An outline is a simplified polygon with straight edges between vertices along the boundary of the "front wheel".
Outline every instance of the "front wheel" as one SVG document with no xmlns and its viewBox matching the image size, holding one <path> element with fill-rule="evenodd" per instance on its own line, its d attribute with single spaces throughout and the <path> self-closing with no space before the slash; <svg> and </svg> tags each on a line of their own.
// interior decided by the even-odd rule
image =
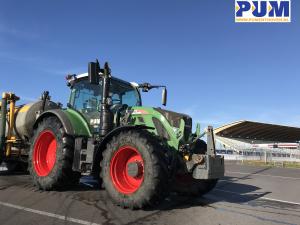
<svg viewBox="0 0 300 225">
<path fill-rule="evenodd" d="M 143 208 L 147 206 L 152 206 L 164 199 L 169 192 L 168 187 L 169 175 L 167 161 L 163 153 L 165 150 L 159 145 L 158 140 L 145 131 L 124 131 L 112 139 L 103 153 L 103 159 L 101 163 L 101 175 L 103 180 L 103 184 L 107 192 L 116 204 L 126 208 Z"/>
<path fill-rule="evenodd" d="M 73 182 L 76 175 L 72 170 L 73 154 L 73 146 L 74 142 L 72 138 L 65 134 L 63 126 L 59 120 L 55 117 L 48 117 L 43 120 L 38 126 L 34 133 L 29 154 L 29 171 L 35 185 L 44 190 L 50 190 L 54 188 L 60 188 L 67 184 L 69 184 Z"/>
</svg>

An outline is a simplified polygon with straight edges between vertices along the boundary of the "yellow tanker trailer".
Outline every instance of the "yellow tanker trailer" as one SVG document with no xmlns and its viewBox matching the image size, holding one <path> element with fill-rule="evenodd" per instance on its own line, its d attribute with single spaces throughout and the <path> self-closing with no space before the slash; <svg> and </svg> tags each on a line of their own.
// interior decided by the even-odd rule
<svg viewBox="0 0 300 225">
<path fill-rule="evenodd" d="M 0 159 L 0 165 L 4 159 L 7 165 L 23 162 L 23 163 L 27 164 L 27 160 L 29 149 L 29 145 L 30 139 L 33 134 L 33 126 L 36 120 L 40 114 L 46 110 L 55 109 L 60 108 L 59 104 L 50 101 L 50 97 L 48 92 L 44 92 L 40 100 L 38 100 L 35 102 L 17 106 L 16 102 L 21 99 L 13 93 L 2 93 L 2 100 L 0 103 L 0 108 L 1 112 L 0 117 L 0 149 L 6 148 L 1 152 Z"/>
</svg>

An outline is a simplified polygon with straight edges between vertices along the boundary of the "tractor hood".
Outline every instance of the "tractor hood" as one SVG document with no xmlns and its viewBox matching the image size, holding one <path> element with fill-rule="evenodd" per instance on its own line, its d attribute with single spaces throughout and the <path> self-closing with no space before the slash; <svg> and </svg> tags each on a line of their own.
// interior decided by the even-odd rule
<svg viewBox="0 0 300 225">
<path fill-rule="evenodd" d="M 178 149 L 180 142 L 188 142 L 191 136 L 192 132 L 192 118 L 188 115 L 175 112 L 159 108 L 147 107 L 140 106 L 132 107 L 132 119 L 133 124 L 138 125 L 144 125 L 155 128 L 153 132 L 167 140 L 169 145 L 177 149 Z"/>
<path fill-rule="evenodd" d="M 188 115 L 175 112 L 167 110 L 166 110 L 159 108 L 155 108 L 155 110 L 162 114 L 168 121 L 173 127 L 175 127 L 179 128 L 180 125 L 180 121 L 182 118 L 185 122 L 187 126 L 189 123 L 191 127 L 192 123 L 192 118 L 189 116 Z"/>
<path fill-rule="evenodd" d="M 179 128 L 181 119 L 183 119 L 185 123 L 185 129 L 184 134 L 185 138 L 188 138 L 192 131 L 192 118 L 189 116 L 188 115 L 166 110 L 159 108 L 155 108 L 155 110 L 162 114 L 168 121 L 172 127 L 174 127 Z"/>
</svg>

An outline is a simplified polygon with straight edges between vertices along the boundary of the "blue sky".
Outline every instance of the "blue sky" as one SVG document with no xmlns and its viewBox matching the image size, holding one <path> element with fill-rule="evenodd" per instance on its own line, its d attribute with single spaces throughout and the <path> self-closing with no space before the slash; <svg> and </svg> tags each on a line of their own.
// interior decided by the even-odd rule
<svg viewBox="0 0 300 225">
<path fill-rule="evenodd" d="M 205 125 L 209 123 L 216 126 L 236 120 L 244 119 L 300 126 L 299 86 L 300 82 L 300 26 L 299 22 L 300 2 L 294 0 L 292 4 L 292 24 L 234 24 L 234 1 L 201 0 L 143 1 L 134 0 L 120 1 L 29 1 L 1 1 L 0 16 L 0 91 L 13 91 L 22 97 L 24 101 L 29 101 L 39 96 L 43 90 L 49 90 L 53 99 L 65 103 L 68 98 L 69 91 L 65 84 L 64 76 L 68 73 L 86 73 L 88 62 L 99 58 L 100 62 L 109 61 L 114 75 L 126 80 L 140 82 L 147 81 L 157 84 L 168 84 L 169 99 L 167 108 L 192 115 L 195 120 Z M 160 106 L 160 91 L 154 91 L 146 95 L 144 104 Z"/>
</svg>

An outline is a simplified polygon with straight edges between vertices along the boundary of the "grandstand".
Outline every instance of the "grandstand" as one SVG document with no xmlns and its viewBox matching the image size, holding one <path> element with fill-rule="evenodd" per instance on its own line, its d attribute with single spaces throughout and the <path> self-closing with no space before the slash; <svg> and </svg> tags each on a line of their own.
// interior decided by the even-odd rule
<svg viewBox="0 0 300 225">
<path fill-rule="evenodd" d="M 254 159 L 260 159 L 270 157 L 274 159 L 279 158 L 282 160 L 283 157 L 285 161 L 296 161 L 300 160 L 300 128 L 273 124 L 262 123 L 251 121 L 247 121 L 237 121 L 220 127 L 215 129 L 215 135 L 217 150 L 217 154 L 229 155 L 233 155 L 246 157 L 251 157 Z"/>
</svg>

